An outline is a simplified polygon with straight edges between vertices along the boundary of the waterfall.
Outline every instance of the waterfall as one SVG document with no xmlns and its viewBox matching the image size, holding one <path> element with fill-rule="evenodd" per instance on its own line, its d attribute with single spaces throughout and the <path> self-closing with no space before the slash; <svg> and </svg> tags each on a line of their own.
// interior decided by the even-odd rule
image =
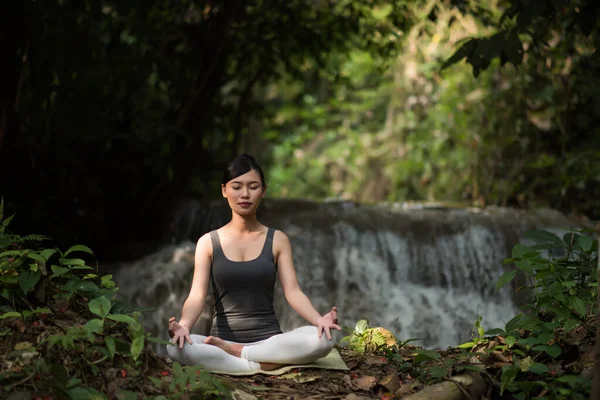
<svg viewBox="0 0 600 400">
<path fill-rule="evenodd" d="M 509 256 L 513 245 L 523 241 L 524 232 L 531 229 L 563 230 L 578 224 L 556 211 L 548 209 L 529 211 L 506 208 L 466 209 L 394 205 L 364 206 L 346 202 L 317 203 L 291 200 L 270 200 L 261 205 L 259 220 L 267 225 L 285 231 L 293 245 L 293 257 L 300 285 L 319 312 L 327 312 L 333 304 L 338 307 L 341 324 L 353 327 L 357 320 L 367 318 L 372 326 L 383 326 L 396 333 L 400 340 L 419 339 L 417 344 L 431 348 L 444 348 L 467 340 L 478 314 L 483 316 L 483 324 L 486 329 L 501 327 L 517 313 L 514 290 L 509 285 L 498 292 L 495 288 L 496 281 L 504 272 L 503 260 Z M 191 283 L 195 242 L 199 236 L 226 223 L 230 215 L 224 203 L 206 204 L 190 201 L 178 208 L 171 227 L 170 243 L 138 261 L 113 266 L 114 278 L 126 300 L 138 306 L 156 308 L 146 315 L 144 325 L 155 335 L 166 338 L 168 317 L 174 316 L 178 318 Z M 277 284 L 275 306 L 283 331 L 307 324 L 285 302 L 281 289 Z M 205 333 L 210 323 L 211 307 L 207 306 L 194 330 L 198 333 Z"/>
</svg>

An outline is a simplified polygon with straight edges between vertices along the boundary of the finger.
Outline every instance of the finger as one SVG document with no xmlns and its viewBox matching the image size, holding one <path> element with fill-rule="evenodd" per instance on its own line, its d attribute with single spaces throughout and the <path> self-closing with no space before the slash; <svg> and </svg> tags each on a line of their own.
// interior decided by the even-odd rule
<svg viewBox="0 0 600 400">
<path fill-rule="evenodd" d="M 321 338 L 322 334 L 323 327 L 321 326 L 317 326 L 318 337 Z"/>
<path fill-rule="evenodd" d="M 332 338 L 331 334 L 330 329 L 329 327 L 325 327 L 325 329 L 326 335 L 328 340 L 331 340 Z"/>
<path fill-rule="evenodd" d="M 186 334 L 186 339 L 187 341 L 190 345 L 193 344 L 193 343 L 189 334 Z"/>
<path fill-rule="evenodd" d="M 332 327 L 339 331 L 343 330 L 342 329 L 339 325 L 335 324 L 333 325 L 332 326 Z"/>
<path fill-rule="evenodd" d="M 179 345 L 180 349 L 182 349 L 184 345 L 185 341 L 185 340 L 184 336 L 180 336 L 179 339 Z"/>
</svg>

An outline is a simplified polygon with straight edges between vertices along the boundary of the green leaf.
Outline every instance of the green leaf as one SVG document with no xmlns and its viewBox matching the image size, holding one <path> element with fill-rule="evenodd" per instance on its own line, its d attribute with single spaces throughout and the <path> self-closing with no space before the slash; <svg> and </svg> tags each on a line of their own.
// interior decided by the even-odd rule
<svg viewBox="0 0 600 400">
<path fill-rule="evenodd" d="M 28 259 L 29 258 L 32 259 L 37 262 L 41 264 L 45 264 L 45 260 L 40 254 L 32 252 L 28 252 L 26 255 Z"/>
<path fill-rule="evenodd" d="M 506 323 L 505 328 L 506 331 L 509 332 L 514 330 L 520 328 L 520 321 L 523 319 L 524 315 L 522 314 L 518 314 L 508 322 Z"/>
<path fill-rule="evenodd" d="M 115 339 L 111 336 L 106 336 L 104 340 L 105 341 L 105 345 L 108 351 L 111 360 L 113 359 L 116 351 Z"/>
<path fill-rule="evenodd" d="M 23 293 L 27 294 L 39 281 L 41 276 L 41 272 L 39 270 L 34 272 L 25 271 L 20 273 L 18 279 L 19 285 Z"/>
<path fill-rule="evenodd" d="M 498 328 L 493 328 L 495 329 L 491 329 L 485 332 L 486 335 L 502 335 L 502 336 L 506 335 L 506 331 L 502 329 Z"/>
<path fill-rule="evenodd" d="M 530 248 L 522 244 L 518 244 L 513 247 L 512 254 L 512 258 L 517 259 L 521 259 L 527 253 L 531 252 Z"/>
<path fill-rule="evenodd" d="M 570 307 L 583 317 L 585 317 L 586 316 L 587 308 L 585 304 L 581 298 L 576 296 L 571 296 L 570 295 L 569 300 Z"/>
<path fill-rule="evenodd" d="M 174 343 L 172 341 L 158 338 L 150 336 L 146 336 L 146 340 L 149 342 L 165 345 L 174 345 Z"/>
<path fill-rule="evenodd" d="M 509 385 L 516 377 L 520 369 L 512 365 L 510 366 L 506 366 L 502 367 L 502 371 L 500 383 L 500 395 L 502 395 L 504 391 Z"/>
<path fill-rule="evenodd" d="M 564 326 L 564 330 L 567 332 L 569 332 L 581 325 L 581 322 L 577 320 L 573 319 L 568 319 L 570 320 L 565 321 Z"/>
<path fill-rule="evenodd" d="M 138 360 L 137 359 L 141 353 L 144 347 L 144 336 L 139 336 L 135 337 L 132 342 L 131 349 L 131 354 L 134 360 Z"/>
<path fill-rule="evenodd" d="M 79 258 L 73 258 L 69 259 L 65 258 L 63 258 L 58 261 L 63 265 L 72 266 L 83 266 L 85 265 L 85 261 Z"/>
<path fill-rule="evenodd" d="M 40 254 L 43 258 L 46 262 L 47 261 L 58 251 L 55 249 L 45 249 L 41 251 Z"/>
<path fill-rule="evenodd" d="M 550 243 L 559 247 L 563 247 L 564 245 L 563 241 L 559 237 L 554 234 L 550 232 L 539 230 L 530 230 L 532 231 L 527 231 L 524 235 L 525 238 L 531 239 L 539 243 Z"/>
<path fill-rule="evenodd" d="M 100 319 L 92 319 L 88 321 L 87 321 L 85 325 L 83 327 L 88 334 L 97 333 L 101 333 L 103 330 L 104 321 Z"/>
<path fill-rule="evenodd" d="M 95 298 L 89 301 L 88 307 L 91 312 L 103 318 L 109 314 L 112 304 L 110 300 L 103 296 L 101 297 Z"/>
<path fill-rule="evenodd" d="M 116 396 L 117 400 L 138 400 L 138 393 L 136 392 L 128 391 L 123 389 L 119 389 L 119 390 L 116 394 Z"/>
<path fill-rule="evenodd" d="M 69 269 L 65 267 L 61 267 L 56 265 L 52 265 L 51 268 L 51 269 L 53 273 L 53 278 L 62 276 L 68 272 L 69 272 Z"/>
<path fill-rule="evenodd" d="M 427 361 L 436 360 L 440 358 L 441 356 L 438 352 L 431 350 L 425 350 L 421 349 L 416 351 L 418 353 L 417 354 L 414 358 L 414 363 L 419 363 Z"/>
<path fill-rule="evenodd" d="M 561 382 L 567 383 L 571 386 L 573 386 L 577 383 L 578 377 L 574 375 L 564 375 L 557 378 L 556 381 Z"/>
<path fill-rule="evenodd" d="M 561 353 L 561 348 L 556 345 L 540 345 L 533 347 L 532 350 L 541 351 L 545 352 L 547 354 L 553 358 L 554 358 L 558 357 Z"/>
<path fill-rule="evenodd" d="M 72 400 L 108 400 L 106 396 L 102 393 L 92 388 L 79 386 L 68 390 L 67 392 L 69 396 L 70 396 Z"/>
<path fill-rule="evenodd" d="M 523 58 L 524 54 L 523 47 L 522 43 L 518 36 L 517 32 L 514 28 L 507 36 L 506 43 L 503 53 L 508 61 L 516 67 L 522 63 Z"/>
<path fill-rule="evenodd" d="M 77 291 L 86 292 L 95 292 L 99 291 L 99 290 L 98 286 L 94 283 L 90 281 L 81 281 L 75 286 Z"/>
<path fill-rule="evenodd" d="M 0 320 L 7 318 L 16 317 L 22 317 L 21 313 L 14 311 L 10 311 L 12 312 L 7 312 L 0 315 Z"/>
<path fill-rule="evenodd" d="M 123 314 L 110 314 L 105 317 L 107 318 L 115 321 L 122 322 L 129 324 L 137 324 L 136 320 L 130 316 Z"/>
<path fill-rule="evenodd" d="M 73 252 L 79 251 L 87 253 L 93 255 L 93 253 L 91 249 L 86 246 L 82 245 L 75 245 L 70 248 L 64 253 L 64 257 Z"/>
<path fill-rule="evenodd" d="M 515 278 L 517 271 L 518 270 L 513 270 L 505 273 L 500 277 L 496 284 L 496 289 L 499 289 L 509 282 L 510 282 Z"/>
<path fill-rule="evenodd" d="M 368 328 L 369 330 L 369 324 L 368 320 L 364 319 L 357 321 L 357 322 L 355 326 L 355 331 L 360 334 L 361 334 L 367 330 Z"/>
<path fill-rule="evenodd" d="M 539 363 L 532 363 L 529 367 L 529 371 L 536 374 L 541 375 L 548 373 L 549 369 L 545 364 Z"/>
<path fill-rule="evenodd" d="M 582 235 L 577 238 L 577 242 L 580 247 L 586 252 L 589 252 L 592 248 L 593 244 L 593 240 L 590 236 Z"/>
<path fill-rule="evenodd" d="M 430 367 L 429 372 L 430 376 L 435 379 L 443 378 L 447 376 L 449 371 L 449 368 L 442 367 L 438 366 L 435 366 L 431 368 Z"/>
<path fill-rule="evenodd" d="M 514 336 L 507 336 L 505 339 L 505 341 L 509 348 L 513 346 L 515 344 L 516 340 Z"/>
</svg>

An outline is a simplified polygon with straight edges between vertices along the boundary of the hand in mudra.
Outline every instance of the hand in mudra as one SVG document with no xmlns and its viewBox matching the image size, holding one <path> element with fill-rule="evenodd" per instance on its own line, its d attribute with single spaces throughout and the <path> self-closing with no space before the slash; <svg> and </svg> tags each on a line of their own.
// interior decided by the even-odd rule
<svg viewBox="0 0 600 400">
<path fill-rule="evenodd" d="M 324 315 L 318 319 L 316 324 L 318 331 L 319 339 L 322 335 L 324 331 L 326 335 L 329 340 L 333 339 L 332 338 L 331 333 L 331 329 L 341 330 L 341 328 L 338 324 L 337 308 L 334 306 L 330 312 Z"/>
<path fill-rule="evenodd" d="M 189 329 L 183 326 L 176 321 L 174 317 L 169 318 L 169 335 L 172 339 L 172 342 L 179 346 L 180 349 L 183 348 L 184 344 L 187 341 L 190 345 L 192 342 L 190 335 Z"/>
</svg>

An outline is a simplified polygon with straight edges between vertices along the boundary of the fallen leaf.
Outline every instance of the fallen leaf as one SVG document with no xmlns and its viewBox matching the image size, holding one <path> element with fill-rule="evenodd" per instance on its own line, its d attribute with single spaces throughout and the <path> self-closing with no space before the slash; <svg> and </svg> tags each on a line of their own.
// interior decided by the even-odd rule
<svg viewBox="0 0 600 400">
<path fill-rule="evenodd" d="M 236 388 L 231 394 L 232 398 L 235 400 L 258 400 L 256 396 L 253 395 L 240 390 Z"/>
<path fill-rule="evenodd" d="M 349 369 L 352 369 L 356 367 L 359 363 L 356 361 L 350 361 L 346 363 Z"/>
<path fill-rule="evenodd" d="M 392 372 L 382 378 L 378 381 L 378 384 L 384 387 L 388 391 L 393 393 L 397 391 L 400 387 L 400 381 L 399 381 L 397 373 L 393 372 Z"/>
<path fill-rule="evenodd" d="M 401 397 L 413 391 L 412 384 L 410 383 L 406 383 L 402 385 L 395 393 L 396 396 Z"/>
<path fill-rule="evenodd" d="M 315 375 L 313 376 L 297 376 L 293 378 L 293 381 L 297 383 L 306 383 L 315 381 L 321 378 L 319 377 L 321 376 Z"/>
<path fill-rule="evenodd" d="M 387 364 L 387 362 L 384 358 L 383 360 L 379 357 L 368 357 L 364 362 L 365 364 L 370 365 L 382 365 Z"/>
<path fill-rule="evenodd" d="M 301 375 L 301 372 L 290 372 L 292 373 L 283 374 L 278 376 L 278 379 L 293 379 L 298 376 Z"/>
<path fill-rule="evenodd" d="M 16 344 L 15 343 L 14 349 L 17 350 L 23 350 L 28 349 L 32 347 L 32 345 L 30 342 L 24 341 L 25 342 L 20 342 Z"/>
<path fill-rule="evenodd" d="M 377 378 L 376 378 L 372 376 L 364 376 L 359 378 L 352 381 L 353 386 L 358 389 L 361 390 L 369 391 L 377 382 Z"/>
</svg>

